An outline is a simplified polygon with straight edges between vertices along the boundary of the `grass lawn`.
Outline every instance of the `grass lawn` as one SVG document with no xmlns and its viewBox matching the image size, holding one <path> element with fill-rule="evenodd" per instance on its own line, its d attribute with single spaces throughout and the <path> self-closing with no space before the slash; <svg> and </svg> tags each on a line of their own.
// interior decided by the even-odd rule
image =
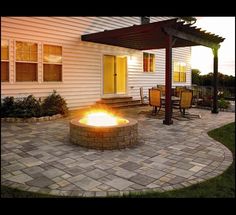
<svg viewBox="0 0 236 215">
<path fill-rule="evenodd" d="M 222 198 L 235 198 L 235 122 L 209 132 L 208 133 L 209 136 L 222 143 L 232 151 L 234 159 L 233 164 L 221 175 L 207 181 L 185 188 L 177 190 L 169 191 L 161 193 L 157 192 L 152 192 L 140 193 L 124 196 L 127 197 L 140 197 L 147 198 L 145 197 L 164 198 L 187 198 L 196 197 L 213 198 L 217 197 Z M 9 188 L 1 185 L 1 197 L 23 197 L 28 198 L 41 197 L 45 198 L 46 197 L 58 197 L 44 194 L 40 194 L 22 191 L 15 189 Z"/>
</svg>

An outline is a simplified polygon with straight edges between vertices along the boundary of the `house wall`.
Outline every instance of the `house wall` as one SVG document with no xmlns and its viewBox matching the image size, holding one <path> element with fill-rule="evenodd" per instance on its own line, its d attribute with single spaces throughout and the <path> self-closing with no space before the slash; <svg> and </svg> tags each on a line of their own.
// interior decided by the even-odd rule
<svg viewBox="0 0 236 215">
<path fill-rule="evenodd" d="M 80 35 L 130 26 L 140 24 L 140 17 L 1 17 L 1 39 L 7 39 L 10 43 L 10 79 L 9 83 L 1 82 L 1 97 L 12 96 L 18 97 L 25 96 L 32 94 L 37 97 L 45 97 L 54 90 L 61 94 L 66 100 L 70 109 L 74 109 L 93 104 L 102 97 L 102 56 L 105 54 L 124 55 L 128 55 L 128 73 L 127 94 L 134 97 L 135 99 L 139 99 L 139 88 L 144 86 L 144 93 L 147 93 L 147 89 L 158 84 L 164 84 L 165 64 L 165 49 L 149 51 L 156 54 L 156 72 L 152 73 L 144 73 L 142 63 L 142 52 L 136 50 L 112 46 L 93 43 L 81 41 Z M 14 51 L 15 41 L 21 41 L 34 42 L 38 43 L 38 82 L 15 82 L 15 67 L 14 63 L 15 55 Z M 43 71 L 42 56 L 42 47 L 44 43 L 54 45 L 61 45 L 63 48 L 63 82 L 43 82 L 42 75 Z M 179 61 L 183 61 L 187 63 L 187 81 L 184 85 L 191 85 L 190 60 L 190 47 L 173 49 L 173 59 Z M 151 22 L 168 19 L 171 17 L 151 17 Z"/>
</svg>

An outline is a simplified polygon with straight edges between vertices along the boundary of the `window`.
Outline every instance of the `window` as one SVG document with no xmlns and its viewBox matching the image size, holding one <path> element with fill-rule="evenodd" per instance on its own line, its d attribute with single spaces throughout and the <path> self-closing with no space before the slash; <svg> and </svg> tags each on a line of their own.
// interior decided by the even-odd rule
<svg viewBox="0 0 236 215">
<path fill-rule="evenodd" d="M 9 44 L 7 40 L 1 40 L 1 81 L 4 82 L 9 82 Z"/>
<path fill-rule="evenodd" d="M 48 45 L 44 45 L 43 50 L 43 62 L 44 60 L 43 69 L 43 80 L 46 81 L 62 81 L 62 47 L 60 46 Z"/>
<path fill-rule="evenodd" d="M 155 70 L 155 56 L 154 54 L 146 53 L 144 51 L 143 56 L 143 71 L 146 72 L 154 72 Z"/>
<path fill-rule="evenodd" d="M 38 46 L 36 43 L 24 42 L 17 41 L 16 44 L 16 81 L 22 82 L 23 81 L 37 81 L 38 67 Z"/>
<path fill-rule="evenodd" d="M 144 17 L 141 17 L 141 24 L 146 24 L 150 23 L 150 17 L 146 16 L 142 16 Z"/>
<path fill-rule="evenodd" d="M 186 82 L 186 63 L 180 62 L 174 62 L 174 82 Z"/>
</svg>

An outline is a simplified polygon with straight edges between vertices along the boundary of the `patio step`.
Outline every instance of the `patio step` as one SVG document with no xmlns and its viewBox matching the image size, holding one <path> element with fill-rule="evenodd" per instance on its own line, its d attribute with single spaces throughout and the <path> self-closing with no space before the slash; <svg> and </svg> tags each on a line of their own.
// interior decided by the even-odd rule
<svg viewBox="0 0 236 215">
<path fill-rule="evenodd" d="M 104 98 L 100 98 L 102 99 L 98 101 L 95 103 L 102 104 L 110 104 L 124 102 L 129 102 L 133 100 L 133 98 L 128 96 L 122 96 L 117 97 L 110 97 L 106 98 L 106 97 Z"/>
<path fill-rule="evenodd" d="M 117 108 L 133 106 L 137 106 L 142 105 L 141 102 L 141 100 L 135 100 L 131 97 L 125 96 L 123 97 L 115 97 L 107 98 L 103 98 L 95 103 L 98 104 L 102 104 L 112 108 Z"/>
</svg>

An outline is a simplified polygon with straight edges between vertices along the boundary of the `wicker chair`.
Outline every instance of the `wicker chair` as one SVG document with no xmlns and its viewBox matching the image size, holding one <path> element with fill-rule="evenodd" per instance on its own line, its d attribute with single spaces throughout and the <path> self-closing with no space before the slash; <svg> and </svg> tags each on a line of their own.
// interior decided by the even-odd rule
<svg viewBox="0 0 236 215">
<path fill-rule="evenodd" d="M 161 90 L 159 89 L 152 88 L 154 89 L 149 89 L 149 105 L 153 106 L 153 108 L 152 115 L 156 115 L 160 110 L 162 105 L 161 98 Z M 157 109 L 158 107 L 158 111 Z"/>
<path fill-rule="evenodd" d="M 186 115 L 185 110 L 190 108 L 192 107 L 193 91 L 191 90 L 187 90 L 187 89 L 185 90 L 181 90 L 180 93 L 180 97 L 179 108 L 182 115 L 184 116 Z"/>
</svg>

